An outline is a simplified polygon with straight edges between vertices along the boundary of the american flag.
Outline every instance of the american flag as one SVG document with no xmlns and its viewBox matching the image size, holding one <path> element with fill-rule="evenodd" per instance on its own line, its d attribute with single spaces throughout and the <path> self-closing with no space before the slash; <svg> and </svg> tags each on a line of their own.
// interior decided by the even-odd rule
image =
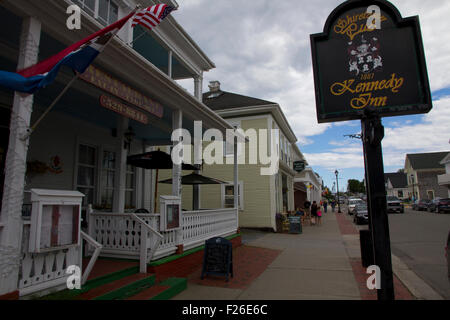
<svg viewBox="0 0 450 320">
<path fill-rule="evenodd" d="M 155 27 L 168 15 L 174 10 L 176 10 L 176 8 L 169 6 L 165 4 L 159 4 L 143 9 L 137 12 L 133 19 L 132 27 L 135 27 L 138 23 L 146 27 L 151 30 Z"/>
</svg>

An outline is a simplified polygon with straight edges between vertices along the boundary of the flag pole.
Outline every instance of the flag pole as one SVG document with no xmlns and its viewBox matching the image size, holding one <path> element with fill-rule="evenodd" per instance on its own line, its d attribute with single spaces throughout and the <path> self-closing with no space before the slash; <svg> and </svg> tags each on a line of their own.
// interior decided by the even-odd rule
<svg viewBox="0 0 450 320">
<path fill-rule="evenodd" d="M 29 128 L 28 128 L 26 133 L 22 138 L 23 141 L 27 140 L 30 136 L 37 126 L 50 111 L 66 92 L 75 81 L 79 78 L 80 74 L 80 73 L 76 72 L 76 74 L 69 82 L 51 104 L 44 112 L 34 124 Z"/>
<path fill-rule="evenodd" d="M 135 42 L 144 36 L 147 32 L 144 30 L 142 33 L 131 42 L 130 41 L 129 45 L 135 44 L 133 43 Z"/>
<path fill-rule="evenodd" d="M 27 140 L 31 135 L 36 128 L 37 126 L 43 119 L 59 101 L 62 97 L 72 85 L 80 76 L 81 74 L 77 71 L 76 74 L 69 82 L 51 104 L 31 127 L 27 129 L 27 131 L 22 138 L 23 141 Z M 102 53 L 112 40 L 117 34 L 120 31 L 121 27 L 117 32 L 110 37 L 103 47 L 99 53 L 99 54 Z M 140 7 L 139 3 L 134 10 L 133 10 L 135 14 Z"/>
</svg>

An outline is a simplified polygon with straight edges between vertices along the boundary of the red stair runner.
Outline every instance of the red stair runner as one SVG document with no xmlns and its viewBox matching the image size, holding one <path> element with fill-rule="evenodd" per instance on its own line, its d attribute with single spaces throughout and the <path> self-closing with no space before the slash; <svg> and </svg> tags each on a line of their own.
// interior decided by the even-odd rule
<svg viewBox="0 0 450 320">
<path fill-rule="evenodd" d="M 139 293 L 125 300 L 149 300 L 154 297 L 160 293 L 164 292 L 165 290 L 171 288 L 168 286 L 155 285 Z"/>
<path fill-rule="evenodd" d="M 134 274 L 117 280 L 103 285 L 92 289 L 84 293 L 77 297 L 77 300 L 90 300 L 121 288 L 129 284 L 148 277 L 152 275 L 148 274 L 137 273 L 139 274 Z"/>
</svg>

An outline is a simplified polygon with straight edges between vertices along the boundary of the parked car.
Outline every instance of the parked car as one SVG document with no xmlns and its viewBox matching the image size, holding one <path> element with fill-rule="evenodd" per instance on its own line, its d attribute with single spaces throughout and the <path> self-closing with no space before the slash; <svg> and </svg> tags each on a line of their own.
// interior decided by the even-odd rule
<svg viewBox="0 0 450 320">
<path fill-rule="evenodd" d="M 392 212 L 397 213 L 404 213 L 404 206 L 401 200 L 400 200 L 396 197 L 392 196 L 388 196 L 387 199 L 387 211 L 388 213 Z"/>
<path fill-rule="evenodd" d="M 352 215 L 356 205 L 359 204 L 365 204 L 365 203 L 362 199 L 356 198 L 350 198 L 348 201 L 348 214 L 351 215 Z"/>
<path fill-rule="evenodd" d="M 353 212 L 354 212 L 354 217 L 353 219 L 354 223 L 358 225 L 363 224 L 368 224 L 368 209 L 366 204 L 361 203 L 357 203 Z"/>
<path fill-rule="evenodd" d="M 432 201 L 431 201 L 428 207 L 428 211 L 431 212 L 441 213 L 444 212 L 450 212 L 450 198 L 436 198 Z"/>
<path fill-rule="evenodd" d="M 413 210 L 420 211 L 424 210 L 427 211 L 428 209 L 428 207 L 431 201 L 427 199 L 423 199 L 421 200 L 417 200 L 413 203 L 412 208 Z"/>
</svg>

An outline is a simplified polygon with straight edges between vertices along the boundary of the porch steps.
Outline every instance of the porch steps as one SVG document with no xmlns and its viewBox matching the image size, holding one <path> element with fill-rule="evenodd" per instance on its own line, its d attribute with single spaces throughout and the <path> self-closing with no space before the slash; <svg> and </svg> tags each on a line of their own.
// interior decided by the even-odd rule
<svg viewBox="0 0 450 320">
<path fill-rule="evenodd" d="M 154 285 L 155 281 L 155 274 L 150 274 L 152 275 L 136 273 L 107 283 L 94 288 L 76 297 L 77 300 L 111 300 L 124 299 L 133 295 Z"/>
<path fill-rule="evenodd" d="M 128 300 L 167 300 L 173 297 L 183 291 L 187 288 L 187 278 L 168 278 L 162 282 L 149 288 L 144 290 L 137 294 L 126 299 Z"/>
</svg>

